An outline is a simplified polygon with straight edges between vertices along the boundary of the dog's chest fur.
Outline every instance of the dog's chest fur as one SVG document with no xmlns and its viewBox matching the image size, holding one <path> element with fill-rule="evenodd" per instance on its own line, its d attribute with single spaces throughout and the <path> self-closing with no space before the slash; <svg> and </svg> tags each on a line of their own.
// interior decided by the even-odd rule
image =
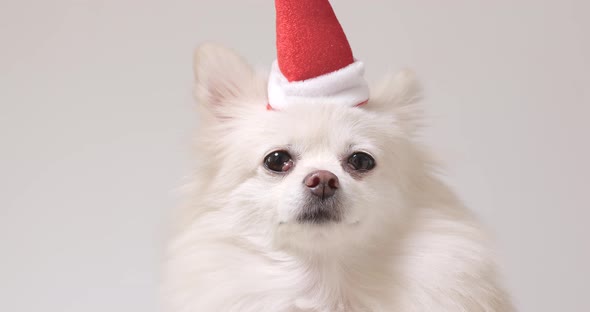
<svg viewBox="0 0 590 312">
<path fill-rule="evenodd" d="M 194 296 L 194 302 L 187 304 L 199 311 L 352 311 L 381 311 L 376 307 L 390 305 L 385 293 L 393 293 L 392 285 L 385 281 L 393 279 L 389 272 L 381 272 L 376 268 L 371 278 L 348 272 L 346 268 L 336 263 L 308 263 L 283 255 L 256 255 L 227 246 L 224 250 L 218 249 L 214 254 L 210 253 L 206 264 L 194 266 L 192 272 L 179 275 L 184 277 L 186 283 L 191 283 L 190 287 L 185 288 L 187 296 Z M 200 257 L 209 252 L 203 250 Z M 190 280 L 193 275 L 196 280 Z"/>
<path fill-rule="evenodd" d="M 495 284 L 495 273 L 490 263 L 481 261 L 481 236 L 471 226 L 448 219 L 425 222 L 412 230 L 408 238 L 396 248 L 384 246 L 381 254 L 375 253 L 367 257 L 354 257 L 368 252 L 365 251 L 320 259 L 303 259 L 279 252 L 260 252 L 256 246 L 246 243 L 243 239 L 221 234 L 220 228 L 208 224 L 206 217 L 192 226 L 191 230 L 180 236 L 171 247 L 172 256 L 168 266 L 169 285 L 173 287 L 166 290 L 173 311 L 263 311 L 306 312 L 341 311 L 360 312 L 401 311 L 510 311 L 509 303 L 503 292 Z"/>
</svg>

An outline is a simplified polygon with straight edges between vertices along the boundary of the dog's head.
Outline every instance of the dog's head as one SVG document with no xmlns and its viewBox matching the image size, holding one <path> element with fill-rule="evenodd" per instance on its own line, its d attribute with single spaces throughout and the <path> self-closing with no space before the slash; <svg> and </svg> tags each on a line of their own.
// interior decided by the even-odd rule
<svg viewBox="0 0 590 312">
<path fill-rule="evenodd" d="M 417 111 L 414 104 L 419 93 L 410 73 L 403 73 L 374 90 L 368 103 L 361 107 L 341 107 L 316 101 L 298 103 L 282 110 L 266 110 L 266 80 L 234 53 L 216 45 L 204 45 L 197 50 L 195 61 L 196 94 L 200 109 L 198 189 L 203 207 L 195 207 L 214 214 L 221 227 L 230 228 L 244 237 L 262 244 L 295 250 L 308 249 L 321 250 L 370 243 L 371 239 L 392 234 L 407 215 L 410 204 L 418 194 L 425 161 L 412 139 L 416 128 Z"/>
</svg>

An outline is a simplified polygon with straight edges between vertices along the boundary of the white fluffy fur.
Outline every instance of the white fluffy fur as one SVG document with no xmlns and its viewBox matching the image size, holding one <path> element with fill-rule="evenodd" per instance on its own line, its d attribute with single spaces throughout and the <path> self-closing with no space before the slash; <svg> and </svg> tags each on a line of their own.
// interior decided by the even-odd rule
<svg viewBox="0 0 590 312">
<path fill-rule="evenodd" d="M 190 199 L 179 212 L 168 248 L 165 270 L 164 299 L 166 310 L 175 312 L 222 311 L 258 312 L 263 311 L 394 311 L 398 312 L 421 311 L 512 311 L 508 298 L 499 285 L 489 241 L 479 225 L 452 192 L 433 175 L 434 166 L 422 148 L 413 141 L 420 114 L 416 108 L 418 89 L 410 73 L 403 73 L 374 90 L 369 103 L 361 108 L 301 102 L 279 111 L 266 111 L 266 81 L 231 51 L 214 45 L 204 45 L 196 53 L 196 96 L 200 104 L 197 161 L 194 183 L 190 187 Z M 330 170 L 339 177 L 341 201 L 345 210 L 343 221 L 337 224 L 299 225 L 294 219 L 306 190 L 301 183 L 304 176 L 316 169 Z M 362 179 L 355 179 L 342 169 L 341 158 L 358 149 L 375 156 L 377 167 Z M 282 178 L 270 173 L 261 165 L 264 155 L 276 149 L 288 149 L 297 160 L 291 172 Z"/>
</svg>

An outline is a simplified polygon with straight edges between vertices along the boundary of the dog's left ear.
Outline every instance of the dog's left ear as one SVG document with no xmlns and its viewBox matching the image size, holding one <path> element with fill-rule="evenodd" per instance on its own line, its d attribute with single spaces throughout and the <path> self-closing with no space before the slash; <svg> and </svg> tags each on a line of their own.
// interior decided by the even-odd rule
<svg viewBox="0 0 590 312">
<path fill-rule="evenodd" d="M 422 98 L 422 92 L 421 87 L 413 72 L 409 70 L 404 70 L 394 76 L 390 76 L 386 78 L 375 88 L 371 91 L 371 98 L 367 105 L 367 109 L 376 111 L 387 114 L 392 114 L 399 125 L 401 130 L 410 136 L 415 135 L 422 125 L 423 113 L 419 103 Z"/>
<path fill-rule="evenodd" d="M 224 117 L 232 107 L 238 104 L 236 100 L 246 98 L 261 87 L 255 84 L 260 80 L 251 66 L 235 52 L 229 49 L 219 45 L 211 43 L 206 43 L 198 47 L 194 55 L 195 92 L 196 98 L 200 105 L 206 108 L 215 115 Z M 262 101 L 260 105 L 265 105 Z"/>
</svg>

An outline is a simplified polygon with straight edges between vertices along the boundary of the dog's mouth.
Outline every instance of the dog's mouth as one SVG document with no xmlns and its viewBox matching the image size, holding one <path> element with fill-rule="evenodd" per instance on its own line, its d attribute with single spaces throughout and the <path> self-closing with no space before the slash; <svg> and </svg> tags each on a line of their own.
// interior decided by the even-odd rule
<svg viewBox="0 0 590 312">
<path fill-rule="evenodd" d="M 337 198 L 333 197 L 323 199 L 316 197 L 309 197 L 302 206 L 299 214 L 296 219 L 298 223 L 307 224 L 316 224 L 337 223 L 341 221 L 342 217 L 342 212 Z"/>
</svg>

